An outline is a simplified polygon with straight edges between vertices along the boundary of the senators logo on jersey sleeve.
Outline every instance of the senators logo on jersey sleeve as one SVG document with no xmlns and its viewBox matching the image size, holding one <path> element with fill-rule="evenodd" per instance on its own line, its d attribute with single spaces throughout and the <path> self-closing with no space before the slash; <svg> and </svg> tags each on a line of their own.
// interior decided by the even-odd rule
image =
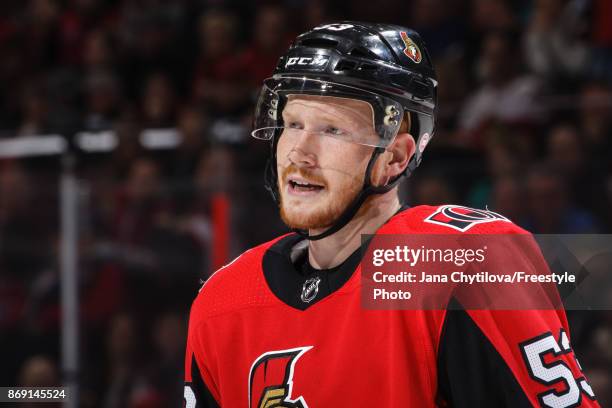
<svg viewBox="0 0 612 408">
<path fill-rule="evenodd" d="M 249 380 L 249 408 L 309 408 L 302 395 L 296 398 L 292 396 L 293 380 L 293 375 L 296 363 L 302 355 L 312 348 L 312 346 L 291 349 L 267 352 L 258 357 L 253 364 L 250 371 Z"/>
<path fill-rule="evenodd" d="M 429 223 L 436 224 L 452 228 L 459 231 L 464 232 L 478 224 L 497 221 L 502 221 L 509 222 L 511 221 L 499 214 L 492 211 L 477 209 L 456 205 L 445 205 L 438 208 L 438 210 L 426 218 L 424 221 Z"/>
</svg>

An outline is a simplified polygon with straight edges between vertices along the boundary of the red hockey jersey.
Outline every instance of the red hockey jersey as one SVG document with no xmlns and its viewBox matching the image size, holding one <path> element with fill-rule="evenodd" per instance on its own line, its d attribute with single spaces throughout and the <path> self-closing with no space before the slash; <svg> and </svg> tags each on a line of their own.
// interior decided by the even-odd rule
<svg viewBox="0 0 612 408">
<path fill-rule="evenodd" d="M 193 303 L 190 319 L 185 366 L 185 407 L 261 408 L 284 407 L 315 408 L 340 407 L 557 407 L 599 406 L 572 352 L 565 312 L 556 310 L 521 311 L 453 310 L 365 310 L 361 303 L 360 250 L 356 251 L 339 267 L 322 271 L 311 268 L 298 248 L 306 248 L 302 236 L 291 234 L 249 250 L 210 277 Z M 420 206 L 401 211 L 380 228 L 377 234 L 454 233 L 525 233 L 520 228 L 495 213 L 456 206 Z"/>
</svg>

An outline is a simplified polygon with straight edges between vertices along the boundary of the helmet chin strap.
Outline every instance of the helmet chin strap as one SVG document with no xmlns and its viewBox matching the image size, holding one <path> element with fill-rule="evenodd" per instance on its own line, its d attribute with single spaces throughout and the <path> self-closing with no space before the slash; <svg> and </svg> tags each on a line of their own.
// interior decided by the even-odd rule
<svg viewBox="0 0 612 408">
<path fill-rule="evenodd" d="M 397 185 L 404 174 L 400 174 L 388 183 L 382 186 L 373 186 L 371 183 L 371 175 L 374 164 L 377 158 L 385 149 L 378 147 L 373 152 L 366 169 L 363 187 L 359 193 L 343 212 L 328 229 L 321 233 L 316 235 L 309 235 L 308 231 L 300 229 L 291 229 L 296 233 L 311 241 L 319 240 L 334 234 L 345 226 L 351 221 L 368 197 L 377 194 L 382 194 L 388 192 Z"/>
</svg>

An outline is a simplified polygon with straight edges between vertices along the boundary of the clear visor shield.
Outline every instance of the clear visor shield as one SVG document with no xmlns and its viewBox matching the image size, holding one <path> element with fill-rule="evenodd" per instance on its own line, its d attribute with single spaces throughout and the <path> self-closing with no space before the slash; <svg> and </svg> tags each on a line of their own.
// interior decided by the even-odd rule
<svg viewBox="0 0 612 408">
<path fill-rule="evenodd" d="M 404 111 L 401 104 L 383 96 L 360 89 L 331 82 L 305 78 L 284 78 L 266 79 L 256 106 L 254 124 L 253 137 L 264 140 L 271 140 L 277 135 L 298 135 L 306 133 L 330 137 L 345 141 L 375 147 L 386 148 L 394 139 L 398 132 Z"/>
</svg>

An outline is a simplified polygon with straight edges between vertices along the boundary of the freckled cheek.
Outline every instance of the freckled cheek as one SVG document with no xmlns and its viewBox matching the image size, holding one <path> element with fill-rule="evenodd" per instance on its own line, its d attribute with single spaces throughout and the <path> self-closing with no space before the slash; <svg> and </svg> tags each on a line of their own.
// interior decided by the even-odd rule
<svg viewBox="0 0 612 408">
<path fill-rule="evenodd" d="M 291 151 L 291 147 L 289 147 L 289 144 L 286 139 L 281 137 L 277 143 L 276 152 L 278 166 L 279 165 L 287 166 L 289 160 L 288 159 L 289 152 Z"/>
<path fill-rule="evenodd" d="M 355 183 L 362 184 L 368 161 L 357 155 L 346 154 L 349 152 L 328 152 L 330 153 L 320 160 L 320 166 L 332 189 L 344 189 L 351 188 Z"/>
</svg>

